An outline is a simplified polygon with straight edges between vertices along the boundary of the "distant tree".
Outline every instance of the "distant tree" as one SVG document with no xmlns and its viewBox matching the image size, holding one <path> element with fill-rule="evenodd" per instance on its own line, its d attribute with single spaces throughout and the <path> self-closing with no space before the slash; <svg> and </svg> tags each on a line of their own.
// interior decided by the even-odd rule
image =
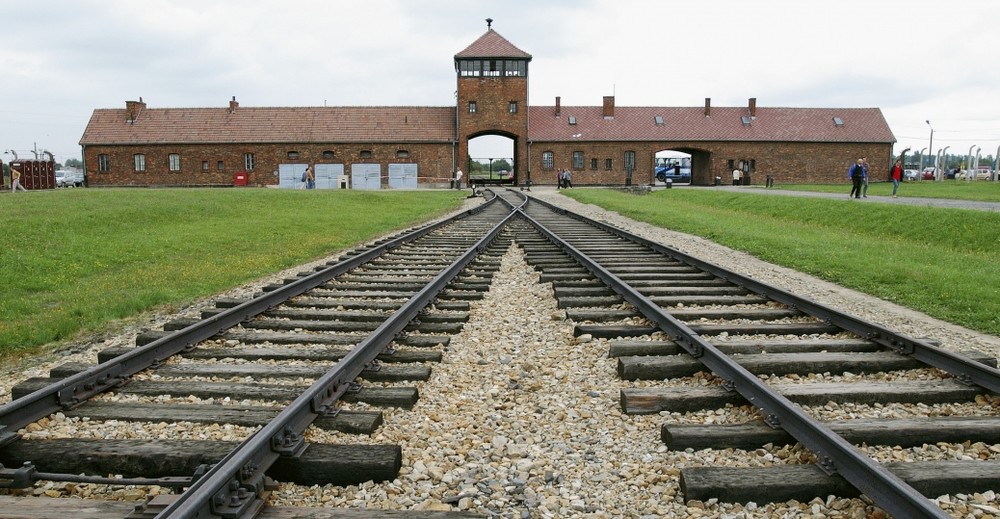
<svg viewBox="0 0 1000 519">
<path fill-rule="evenodd" d="M 70 168 L 83 169 L 83 164 L 81 160 L 74 158 L 70 158 L 65 161 L 65 167 Z"/>
<path fill-rule="evenodd" d="M 496 160 L 492 163 L 494 173 L 495 172 L 505 170 L 509 171 L 512 169 L 509 162 L 505 159 L 500 159 Z"/>
</svg>

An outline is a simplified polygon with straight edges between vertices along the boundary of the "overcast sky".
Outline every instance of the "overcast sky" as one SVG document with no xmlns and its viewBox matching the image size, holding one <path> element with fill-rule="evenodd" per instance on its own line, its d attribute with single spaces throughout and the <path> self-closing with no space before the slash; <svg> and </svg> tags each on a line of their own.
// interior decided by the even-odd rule
<svg viewBox="0 0 1000 519">
<path fill-rule="evenodd" d="M 189 107 L 226 107 L 233 95 L 242 106 L 453 106 L 456 81 L 453 57 L 487 31 L 485 18 L 493 18 L 493 29 L 533 57 L 529 70 L 529 103 L 550 106 L 559 95 L 563 106 L 599 106 L 604 95 L 615 95 L 617 106 L 702 106 L 709 96 L 713 107 L 744 106 L 752 96 L 760 107 L 880 107 L 898 142 L 893 150 L 928 148 L 933 126 L 933 151 L 950 145 L 949 153 L 968 153 L 970 146 L 981 147 L 983 156 L 996 154 L 1000 139 L 1000 0 L 907 1 L 881 0 L 595 0 L 585 1 L 297 0 L 0 0 L 4 30 L 0 39 L 0 150 L 15 150 L 21 158 L 33 158 L 32 150 L 49 150 L 59 162 L 82 155 L 78 142 L 94 108 L 121 108 L 140 97 L 152 108 Z M 495 153 L 473 148 L 473 155 Z"/>
</svg>

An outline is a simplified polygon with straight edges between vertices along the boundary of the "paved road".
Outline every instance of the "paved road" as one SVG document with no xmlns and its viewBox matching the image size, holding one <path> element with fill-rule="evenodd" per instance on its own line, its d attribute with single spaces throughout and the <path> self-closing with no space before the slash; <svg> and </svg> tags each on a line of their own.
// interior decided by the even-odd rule
<svg viewBox="0 0 1000 519">
<path fill-rule="evenodd" d="M 1000 212 L 1000 203 L 994 202 L 985 202 L 962 200 L 927 198 L 909 197 L 904 196 L 895 198 L 887 196 L 880 196 L 870 195 L 867 199 L 849 200 L 847 194 L 850 186 L 845 186 L 845 192 L 841 194 L 783 190 L 779 189 L 767 189 L 757 186 L 724 186 L 696 187 L 698 189 L 705 189 L 728 190 L 780 196 L 793 196 L 840 199 L 846 202 L 861 203 L 872 201 L 887 203 L 908 205 L 989 211 Z M 683 187 L 687 189 L 692 187 Z"/>
</svg>

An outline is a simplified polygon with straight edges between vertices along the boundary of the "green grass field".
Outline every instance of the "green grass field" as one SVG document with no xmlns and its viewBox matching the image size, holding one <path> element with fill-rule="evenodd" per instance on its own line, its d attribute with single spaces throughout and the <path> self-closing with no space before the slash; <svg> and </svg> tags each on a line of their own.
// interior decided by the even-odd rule
<svg viewBox="0 0 1000 519">
<path fill-rule="evenodd" d="M 1000 182 L 996 183 L 982 180 L 971 181 L 967 182 L 963 180 L 948 180 L 939 182 L 929 181 L 902 182 L 896 195 L 900 197 L 955 199 L 992 202 L 1000 202 Z M 852 186 L 847 182 L 843 184 L 789 184 L 785 185 L 777 184 L 774 189 L 833 193 L 844 193 L 845 199 Z M 875 196 L 891 196 L 892 188 L 891 182 L 870 182 L 868 194 Z"/>
<path fill-rule="evenodd" d="M 45 345 L 70 340 L 82 332 L 101 331 L 114 321 L 157 309 L 169 309 L 333 253 L 395 229 L 401 229 L 459 207 L 467 192 L 455 190 L 398 191 L 308 191 L 265 189 L 62 189 L 50 191 L 0 195 L 0 238 L 3 244 L 0 254 L 0 358 L 11 358 Z"/>
<path fill-rule="evenodd" d="M 754 190 L 666 189 L 642 197 L 611 190 L 579 189 L 564 191 L 566 195 L 654 225 L 699 236 L 772 262 L 927 313 L 935 317 L 986 333 L 1000 336 L 1000 213 L 880 203 L 870 200 L 862 202 L 848 201 L 843 186 L 811 186 L 818 191 L 844 192 L 844 200 L 755 194 Z M 956 188 L 927 182 L 927 197 Z M 872 184 L 868 195 L 884 186 Z M 979 188 L 996 189 L 981 182 Z"/>
</svg>

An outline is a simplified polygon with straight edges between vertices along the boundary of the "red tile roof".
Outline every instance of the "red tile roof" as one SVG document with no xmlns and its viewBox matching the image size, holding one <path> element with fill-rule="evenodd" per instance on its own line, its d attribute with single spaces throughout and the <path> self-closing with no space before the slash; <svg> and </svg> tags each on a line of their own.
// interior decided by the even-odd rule
<svg viewBox="0 0 1000 519">
<path fill-rule="evenodd" d="M 227 108 L 143 108 L 132 124 L 126 122 L 126 109 L 96 109 L 81 138 L 80 145 L 112 144 L 116 145 L 210 143 L 406 142 L 451 142 L 455 134 L 455 107 L 238 107 L 232 112 Z M 779 108 L 757 107 L 755 116 L 746 127 L 741 118 L 750 115 L 747 107 L 712 107 L 709 117 L 704 116 L 704 107 L 614 107 L 614 117 L 604 118 L 602 106 L 563 106 L 556 118 L 554 105 L 529 107 L 529 139 L 533 141 L 648 141 L 863 142 L 893 143 L 895 139 L 879 108 Z M 662 117 L 663 125 L 656 125 L 656 116 Z M 843 122 L 842 127 L 835 124 L 835 116 Z M 569 124 L 570 116 L 576 119 L 576 125 Z"/>
<path fill-rule="evenodd" d="M 455 136 L 455 107 L 393 107 L 238 107 L 232 112 L 227 108 L 142 108 L 133 124 L 126 122 L 126 109 L 98 109 L 94 111 L 81 139 L 80 145 L 113 144 L 207 143 L 410 142 L 450 142 Z"/>
<path fill-rule="evenodd" d="M 517 47 L 501 36 L 495 31 L 491 29 L 462 51 L 455 55 L 455 59 L 464 58 L 511 58 L 526 59 L 530 60 L 532 56 Z"/>
<path fill-rule="evenodd" d="M 747 126 L 743 124 L 742 117 L 750 115 L 747 107 L 711 107 L 710 116 L 706 116 L 704 107 L 614 107 L 614 117 L 604 118 L 602 106 L 561 107 L 559 117 L 555 116 L 556 106 L 531 106 L 529 113 L 529 134 L 533 141 L 641 141 L 658 140 L 719 141 L 867 142 L 890 143 L 896 141 L 879 108 L 780 108 L 756 107 L 756 115 Z M 658 126 L 655 121 L 656 116 L 663 117 L 663 124 Z M 844 123 L 838 127 L 834 121 L 836 116 Z M 575 117 L 576 125 L 569 124 L 569 117 Z"/>
</svg>

